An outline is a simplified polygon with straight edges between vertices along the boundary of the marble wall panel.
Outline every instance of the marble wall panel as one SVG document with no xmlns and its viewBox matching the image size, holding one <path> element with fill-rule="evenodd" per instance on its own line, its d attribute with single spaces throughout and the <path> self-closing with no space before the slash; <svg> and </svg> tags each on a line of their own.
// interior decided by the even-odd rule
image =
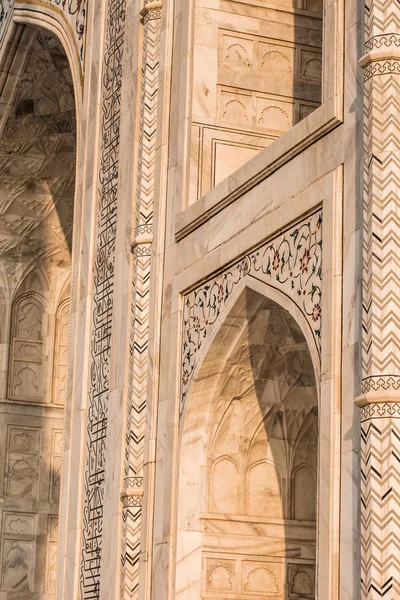
<svg viewBox="0 0 400 600">
<path fill-rule="evenodd" d="M 39 464 L 39 440 L 40 430 L 36 428 L 18 428 L 9 426 L 7 433 L 6 460 L 5 479 L 6 484 L 5 491 L 6 495 L 10 496 L 36 499 L 38 492 Z"/>
<path fill-rule="evenodd" d="M 46 591 L 54 594 L 56 591 L 58 564 L 58 516 L 49 515 L 48 519 L 47 542 L 47 553 L 46 568 L 46 584 L 45 582 Z"/>
<path fill-rule="evenodd" d="M 242 4 L 234 3 L 217 8 L 206 2 L 197 10 L 195 17 L 194 69 L 192 115 L 192 132 L 191 145 L 195 150 L 191 152 L 190 181 L 190 202 L 194 201 L 253 157 L 258 151 L 313 111 L 321 102 L 322 34 L 322 7 L 316 4 L 313 8 L 313 15 L 302 0 L 298 3 L 282 2 L 282 12 L 258 12 L 254 4 L 250 11 Z M 212 153 L 205 143 L 204 129 L 212 125 L 218 129 L 218 136 L 230 135 L 235 137 L 235 145 L 229 148 L 225 146 L 222 153 Z M 263 141 L 250 150 L 244 138 L 257 133 Z M 218 176 L 209 178 L 208 173 L 219 172 Z M 202 181 L 201 186 L 195 184 Z"/>
<path fill-rule="evenodd" d="M 33 542 L 20 541 L 9 539 L 4 539 L 3 544 L 2 576 L 1 585 L 3 590 L 15 592 L 33 591 L 32 587 L 34 562 L 34 546 Z"/>
<path fill-rule="evenodd" d="M 68 345 L 69 323 L 69 302 L 64 300 L 58 308 L 56 318 L 56 325 L 53 366 L 53 395 L 52 400 L 55 404 L 64 405 L 66 400 L 67 384 Z"/>
<path fill-rule="evenodd" d="M 52 437 L 50 477 L 50 495 L 49 499 L 50 503 L 54 503 L 58 504 L 60 496 L 61 472 L 62 464 L 63 440 L 63 431 L 59 430 L 53 429 L 52 433 Z"/>
<path fill-rule="evenodd" d="M 35 561 L 35 552 L 34 539 L 36 534 L 37 524 L 36 515 L 26 513 L 11 511 L 3 512 L 2 525 L 1 575 L 1 589 L 14 592 L 24 592 L 33 591 L 33 580 Z"/>
</svg>

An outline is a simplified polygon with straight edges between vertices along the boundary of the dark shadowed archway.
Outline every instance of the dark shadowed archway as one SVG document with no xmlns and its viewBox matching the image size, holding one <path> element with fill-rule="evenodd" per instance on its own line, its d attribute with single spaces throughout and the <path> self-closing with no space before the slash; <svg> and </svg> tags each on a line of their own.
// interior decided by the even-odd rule
<svg viewBox="0 0 400 600">
<path fill-rule="evenodd" d="M 312 357 L 304 333 L 289 312 L 274 301 L 251 289 L 245 288 L 230 309 L 202 360 L 186 402 L 180 452 L 176 588 L 176 598 L 240 598 L 251 597 L 286 600 L 290 598 L 315 598 L 318 435 L 318 393 Z"/>
<path fill-rule="evenodd" d="M 0 429 L 4 432 L 0 444 L 0 480 L 4 501 L 1 506 L 2 540 L 0 588 L 5 598 L 31 598 L 43 593 L 47 599 L 55 597 L 57 582 L 58 548 L 58 521 L 63 445 L 64 405 L 66 399 L 69 309 L 76 160 L 76 114 L 72 76 L 68 60 L 60 41 L 52 33 L 25 26 L 11 69 L 12 76 L 6 84 L 3 100 L 8 103 L 1 125 L 0 152 L 0 296 L 2 316 L 0 330 Z"/>
</svg>

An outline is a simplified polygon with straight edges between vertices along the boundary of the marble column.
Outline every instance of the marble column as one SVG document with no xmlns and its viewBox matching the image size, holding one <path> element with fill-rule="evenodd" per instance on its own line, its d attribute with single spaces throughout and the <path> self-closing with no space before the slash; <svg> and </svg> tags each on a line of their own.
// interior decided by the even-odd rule
<svg viewBox="0 0 400 600">
<path fill-rule="evenodd" d="M 126 434 L 126 451 L 124 487 L 121 496 L 123 506 L 122 533 L 122 549 L 121 598 L 128 600 L 146 597 L 147 591 L 146 556 L 142 549 L 141 539 L 146 536 L 146 520 L 143 514 L 145 503 L 143 498 L 144 492 L 145 453 L 146 443 L 151 437 L 151 425 L 149 417 L 153 411 L 148 405 L 151 383 L 149 352 L 150 307 L 155 303 L 151 295 L 152 251 L 156 171 L 156 135 L 157 125 L 161 20 L 162 2 L 151 0 L 145 0 L 141 13 L 142 18 L 143 36 L 141 79 L 141 92 L 139 118 L 139 139 L 137 164 L 136 219 L 133 239 L 131 245 L 133 256 L 133 293 L 132 308 L 130 384 Z M 144 569 L 139 569 L 142 562 Z"/>
<path fill-rule="evenodd" d="M 396 1 L 368 0 L 366 4 L 365 35 L 365 53 L 360 62 L 364 72 L 364 142 L 365 148 L 364 169 L 363 314 L 362 394 L 356 402 L 361 408 L 361 526 L 362 564 L 362 599 L 391 598 L 400 598 L 400 350 L 400 115 L 399 108 L 400 86 L 400 7 Z"/>
</svg>

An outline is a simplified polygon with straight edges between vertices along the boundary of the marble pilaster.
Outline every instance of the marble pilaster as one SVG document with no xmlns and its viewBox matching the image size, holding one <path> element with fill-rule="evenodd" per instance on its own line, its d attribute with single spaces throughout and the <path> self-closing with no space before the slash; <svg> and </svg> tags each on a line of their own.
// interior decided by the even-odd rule
<svg viewBox="0 0 400 600">
<path fill-rule="evenodd" d="M 122 550 L 121 597 L 127 599 L 145 597 L 147 577 L 140 576 L 140 563 L 146 562 L 141 554 L 141 538 L 144 534 L 142 517 L 143 509 L 145 454 L 146 442 L 152 434 L 149 416 L 152 412 L 148 404 L 149 370 L 150 366 L 149 351 L 150 303 L 155 301 L 151 298 L 152 254 L 156 168 L 156 152 L 161 20 L 162 2 L 146 0 L 141 11 L 143 33 L 142 62 L 140 85 L 139 132 L 137 167 L 136 207 L 135 227 L 131 247 L 133 258 L 132 304 L 130 350 L 130 370 L 126 430 L 126 444 L 123 488 L 121 496 L 123 514 L 122 523 Z"/>
<path fill-rule="evenodd" d="M 362 598 L 366 600 L 384 597 L 396 598 L 400 592 L 399 559 L 400 525 L 397 517 L 400 501 L 398 492 L 400 475 L 399 462 L 398 403 L 400 398 L 399 319 L 399 294 L 400 290 L 399 261 L 400 224 L 398 219 L 399 203 L 399 166 L 400 162 L 398 97 L 400 89 L 400 13 L 396 2 L 383 3 L 379 0 L 366 2 L 365 53 L 359 62 L 364 70 L 364 180 L 363 309 L 362 396 L 356 401 L 361 408 L 361 529 Z"/>
</svg>

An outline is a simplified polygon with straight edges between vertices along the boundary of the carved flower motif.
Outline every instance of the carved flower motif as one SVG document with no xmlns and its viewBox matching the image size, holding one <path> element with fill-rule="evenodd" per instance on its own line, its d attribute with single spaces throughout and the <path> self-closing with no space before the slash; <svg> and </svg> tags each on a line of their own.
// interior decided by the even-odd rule
<svg viewBox="0 0 400 600">
<path fill-rule="evenodd" d="M 183 372 L 182 377 L 182 381 L 183 385 L 186 385 L 188 383 L 189 379 L 189 373 L 186 368 Z"/>
<path fill-rule="evenodd" d="M 274 251 L 274 254 L 272 262 L 272 267 L 274 271 L 278 270 L 280 261 L 279 251 Z"/>
<path fill-rule="evenodd" d="M 310 253 L 308 249 L 305 249 L 304 254 L 300 261 L 300 269 L 302 273 L 303 273 L 307 272 L 308 268 L 308 264 L 310 260 Z"/>
<path fill-rule="evenodd" d="M 314 321 L 318 321 L 321 315 L 321 307 L 319 303 L 317 304 L 315 304 L 312 311 L 312 318 Z"/>
</svg>

